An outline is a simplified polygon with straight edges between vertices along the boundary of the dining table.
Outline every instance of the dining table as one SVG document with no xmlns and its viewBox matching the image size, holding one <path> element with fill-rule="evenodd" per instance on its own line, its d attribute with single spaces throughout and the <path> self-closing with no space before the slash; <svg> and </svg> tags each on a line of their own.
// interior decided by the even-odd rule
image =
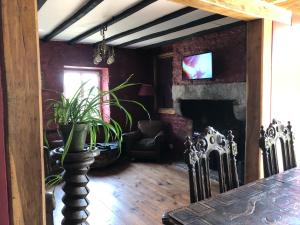
<svg viewBox="0 0 300 225">
<path fill-rule="evenodd" d="M 186 207 L 182 207 L 168 212 L 168 224 L 185 225 L 257 225 L 261 224 L 282 225 L 293 225 L 300 224 L 300 166 L 278 174 L 246 184 L 237 188 L 208 199 L 191 204 Z"/>
</svg>

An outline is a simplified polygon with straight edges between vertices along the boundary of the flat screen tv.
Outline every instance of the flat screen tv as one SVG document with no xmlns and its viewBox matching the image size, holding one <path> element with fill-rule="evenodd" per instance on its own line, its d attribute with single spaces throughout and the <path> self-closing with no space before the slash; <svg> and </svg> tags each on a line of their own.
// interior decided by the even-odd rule
<svg viewBox="0 0 300 225">
<path fill-rule="evenodd" d="M 183 57 L 182 64 L 182 75 L 183 79 L 188 80 L 207 79 L 209 79 L 213 78 L 212 57 L 212 52 L 204 52 L 206 53 L 202 53 L 195 55 L 187 56 Z"/>
</svg>

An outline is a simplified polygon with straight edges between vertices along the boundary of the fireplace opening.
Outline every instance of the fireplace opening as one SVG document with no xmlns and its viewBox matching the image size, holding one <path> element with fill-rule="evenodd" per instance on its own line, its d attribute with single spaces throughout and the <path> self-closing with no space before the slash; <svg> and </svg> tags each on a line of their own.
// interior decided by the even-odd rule
<svg viewBox="0 0 300 225">
<path fill-rule="evenodd" d="M 235 118 L 233 107 L 234 107 L 235 101 L 233 100 L 180 100 L 180 108 L 182 116 L 191 119 L 193 122 L 193 128 L 192 132 L 202 132 L 207 126 L 211 126 L 215 129 L 221 133 L 226 136 L 228 131 L 228 130 L 232 130 L 233 134 L 235 138 L 234 139 L 237 144 L 238 150 L 237 160 L 238 172 L 239 178 L 241 182 L 244 180 L 244 172 L 245 150 L 245 121 L 241 121 Z M 210 167 L 214 170 L 218 166 L 214 163 L 211 163 Z M 213 158 L 211 161 L 214 162 Z"/>
</svg>

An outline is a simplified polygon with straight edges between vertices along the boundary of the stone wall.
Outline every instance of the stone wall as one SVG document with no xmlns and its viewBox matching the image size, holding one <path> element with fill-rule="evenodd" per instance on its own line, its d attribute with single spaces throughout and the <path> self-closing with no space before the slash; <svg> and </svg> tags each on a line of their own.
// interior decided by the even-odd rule
<svg viewBox="0 0 300 225">
<path fill-rule="evenodd" d="M 193 100 L 199 99 L 204 100 L 234 100 L 234 105 L 233 109 L 235 117 L 239 120 L 244 121 L 246 116 L 246 86 L 245 82 L 237 82 L 233 83 L 224 83 L 208 84 L 186 85 L 173 85 L 172 90 L 173 104 L 176 114 L 181 115 L 180 108 L 180 99 Z"/>
</svg>

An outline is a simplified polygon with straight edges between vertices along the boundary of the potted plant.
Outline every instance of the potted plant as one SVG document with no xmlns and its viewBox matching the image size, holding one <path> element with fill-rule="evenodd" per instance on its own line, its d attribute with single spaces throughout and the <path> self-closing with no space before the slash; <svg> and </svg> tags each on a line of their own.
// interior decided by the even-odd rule
<svg viewBox="0 0 300 225">
<path fill-rule="evenodd" d="M 53 110 L 53 118 L 48 122 L 57 124 L 64 143 L 64 146 L 60 161 L 64 171 L 63 175 L 55 175 L 48 178 L 48 184 L 54 185 L 63 178 L 65 182 L 63 188 L 65 195 L 63 199 L 65 206 L 63 210 L 64 218 L 63 224 L 81 224 L 86 221 L 88 214 L 86 210 L 88 203 L 86 199 L 88 192 L 87 186 L 88 181 L 87 174 L 89 167 L 94 162 L 93 151 L 96 144 L 97 132 L 102 129 L 106 143 L 111 138 L 122 142 L 122 129 L 118 121 L 110 117 L 110 122 L 106 122 L 100 111 L 100 104 L 107 104 L 112 107 L 116 107 L 125 113 L 126 122 L 131 128 L 132 120 L 131 114 L 125 108 L 121 103 L 130 102 L 138 105 L 148 113 L 142 104 L 136 101 L 130 100 L 124 100 L 117 97 L 117 92 L 137 84 L 129 82 L 131 75 L 127 80 L 109 91 L 102 91 L 96 88 L 91 88 L 86 97 L 81 97 L 81 93 L 86 82 L 80 86 L 72 98 L 67 99 L 62 93 L 59 100 L 49 99 L 50 106 Z M 87 134 L 89 134 L 89 146 L 85 147 Z"/>
</svg>

